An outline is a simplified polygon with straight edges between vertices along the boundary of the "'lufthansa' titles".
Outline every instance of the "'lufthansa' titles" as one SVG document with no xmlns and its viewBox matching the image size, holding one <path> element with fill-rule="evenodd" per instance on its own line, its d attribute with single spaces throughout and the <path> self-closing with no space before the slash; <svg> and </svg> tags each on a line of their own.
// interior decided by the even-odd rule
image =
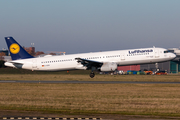
<svg viewBox="0 0 180 120">
<path fill-rule="evenodd" d="M 129 54 L 133 54 L 142 53 L 146 53 L 153 52 L 153 50 L 151 49 L 147 50 L 137 50 L 129 51 Z"/>
</svg>

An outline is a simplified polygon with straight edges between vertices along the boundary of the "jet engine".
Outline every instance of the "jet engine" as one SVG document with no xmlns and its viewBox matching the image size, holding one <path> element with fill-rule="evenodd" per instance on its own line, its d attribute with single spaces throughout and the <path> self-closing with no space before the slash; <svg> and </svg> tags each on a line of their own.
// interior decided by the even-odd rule
<svg viewBox="0 0 180 120">
<path fill-rule="evenodd" d="M 107 72 L 108 71 L 115 71 L 117 68 L 117 63 L 111 62 L 107 62 L 109 63 L 105 63 L 101 66 L 100 71 L 106 72 L 105 71 Z"/>
</svg>

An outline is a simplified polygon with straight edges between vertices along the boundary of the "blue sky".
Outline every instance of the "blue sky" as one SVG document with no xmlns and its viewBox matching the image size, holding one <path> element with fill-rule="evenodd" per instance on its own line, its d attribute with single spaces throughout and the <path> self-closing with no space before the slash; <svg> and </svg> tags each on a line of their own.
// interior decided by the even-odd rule
<svg viewBox="0 0 180 120">
<path fill-rule="evenodd" d="M 122 49 L 139 48 L 150 47 L 154 46 L 166 48 L 180 47 L 180 0 L 70 0 L 12 0 L 0 0 L 0 48 L 7 48 L 4 37 L 9 36 L 13 37 L 23 46 L 30 47 L 31 43 L 35 43 L 36 51 L 64 51 L 67 53 L 79 53 L 101 51 L 118 50 Z"/>
</svg>

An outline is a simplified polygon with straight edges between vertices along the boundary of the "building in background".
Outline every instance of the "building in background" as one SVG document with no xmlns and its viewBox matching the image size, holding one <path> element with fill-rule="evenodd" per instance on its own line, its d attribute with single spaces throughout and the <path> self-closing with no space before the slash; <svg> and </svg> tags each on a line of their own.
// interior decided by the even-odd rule
<svg viewBox="0 0 180 120">
<path fill-rule="evenodd" d="M 4 53 L 7 57 L 9 54 L 9 53 L 7 49 L 2 48 L 2 50 L 0 50 L 0 53 Z"/>
<path fill-rule="evenodd" d="M 150 71 L 155 71 L 153 72 L 158 71 L 168 71 L 166 72 L 170 73 L 170 61 L 166 62 L 160 63 L 149 64 L 146 64 L 140 65 L 140 70 L 143 71 L 147 71 L 145 70 Z"/>
<path fill-rule="evenodd" d="M 170 68 L 170 73 L 179 73 L 180 71 L 180 49 L 178 48 L 172 48 L 168 49 L 169 51 L 175 53 L 177 57 L 172 61 L 171 60 L 169 64 Z"/>
<path fill-rule="evenodd" d="M 130 70 L 131 71 L 139 71 L 140 69 L 140 65 L 131 65 L 129 66 L 118 66 L 117 70 L 119 71 L 123 71 L 126 72 Z"/>
<path fill-rule="evenodd" d="M 4 49 L 0 50 L 0 60 L 8 61 L 12 59 L 11 58 L 9 55 L 9 51 L 3 48 Z"/>
</svg>

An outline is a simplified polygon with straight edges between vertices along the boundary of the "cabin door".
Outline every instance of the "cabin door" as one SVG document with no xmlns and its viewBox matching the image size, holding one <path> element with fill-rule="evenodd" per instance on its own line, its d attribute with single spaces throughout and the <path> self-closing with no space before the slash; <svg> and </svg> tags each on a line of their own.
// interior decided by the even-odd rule
<svg viewBox="0 0 180 120">
<path fill-rule="evenodd" d="M 155 49 L 154 52 L 155 50 L 155 58 L 159 57 L 159 50 Z"/>
<path fill-rule="evenodd" d="M 125 60 L 125 54 L 121 54 L 120 58 L 121 56 L 121 60 Z"/>
<path fill-rule="evenodd" d="M 37 69 L 37 61 L 38 60 L 34 59 L 31 61 L 33 62 L 32 67 L 33 69 Z"/>
</svg>

